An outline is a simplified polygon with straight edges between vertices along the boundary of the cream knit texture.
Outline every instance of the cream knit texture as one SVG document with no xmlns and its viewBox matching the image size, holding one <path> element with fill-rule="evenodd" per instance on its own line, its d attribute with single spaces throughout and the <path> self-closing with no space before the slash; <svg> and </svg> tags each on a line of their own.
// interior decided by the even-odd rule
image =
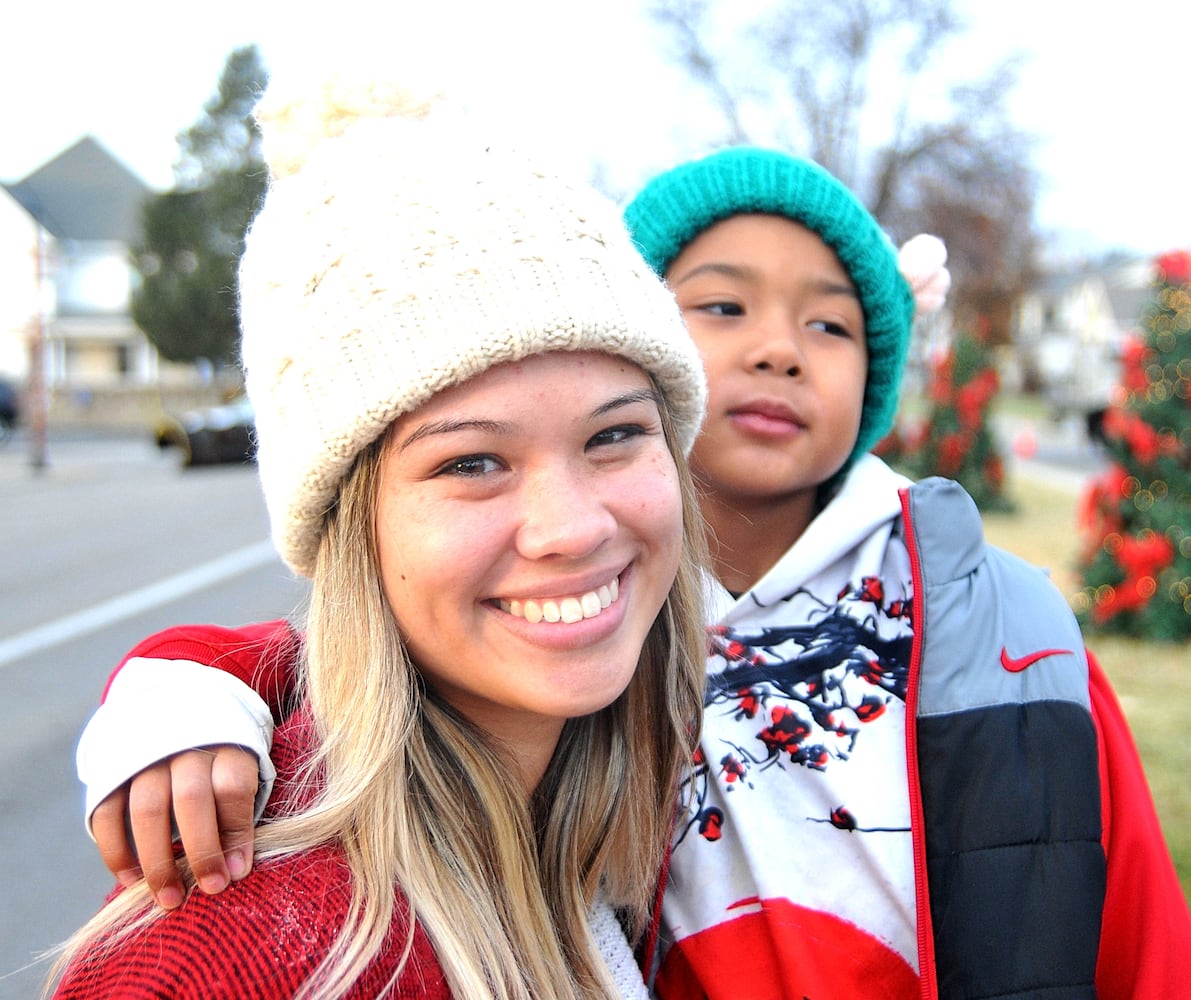
<svg viewBox="0 0 1191 1000">
<path fill-rule="evenodd" d="M 702 367 L 673 298 L 636 252 L 615 207 L 595 191 L 534 167 L 523 156 L 480 142 L 449 116 L 358 118 L 314 143 L 299 165 L 275 174 L 263 208 L 250 229 L 240 274 L 242 352 L 247 388 L 256 413 L 259 471 L 276 547 L 289 566 L 303 576 L 312 573 L 322 522 L 356 456 L 398 416 L 497 364 L 551 351 L 602 351 L 636 363 L 654 377 L 673 414 L 684 451 L 693 444 L 706 401 Z"/>
<path fill-rule="evenodd" d="M 649 993 L 644 984 L 643 977 L 629 944 L 612 908 L 600 895 L 593 904 L 588 915 L 590 931 L 616 985 L 620 1000 L 648 1000 Z"/>
</svg>

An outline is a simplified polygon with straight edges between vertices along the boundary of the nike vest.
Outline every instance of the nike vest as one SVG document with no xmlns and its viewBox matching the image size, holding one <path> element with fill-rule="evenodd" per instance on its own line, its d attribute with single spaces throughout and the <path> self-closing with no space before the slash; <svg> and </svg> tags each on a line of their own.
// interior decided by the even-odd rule
<svg viewBox="0 0 1191 1000">
<path fill-rule="evenodd" d="M 1090 711 L 1087 662 L 1082 638 L 1069 607 L 1041 570 L 984 543 L 979 512 L 967 494 L 950 480 L 927 479 L 902 492 L 905 538 L 913 566 L 916 622 L 906 714 L 918 719 L 908 747 L 915 826 L 926 835 L 916 839 L 915 870 L 928 876 L 929 913 L 919 892 L 919 936 L 923 975 L 930 976 L 932 937 L 934 967 L 939 997 L 1014 999 L 1044 995 L 1052 1000 L 1092 999 L 1107 871 L 1102 847 L 1097 739 Z"/>
</svg>

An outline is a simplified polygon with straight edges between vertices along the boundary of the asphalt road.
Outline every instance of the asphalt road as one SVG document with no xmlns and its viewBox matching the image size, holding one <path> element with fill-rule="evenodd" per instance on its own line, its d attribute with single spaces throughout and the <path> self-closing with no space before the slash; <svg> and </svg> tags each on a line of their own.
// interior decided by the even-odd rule
<svg viewBox="0 0 1191 1000">
<path fill-rule="evenodd" d="M 287 615 L 300 604 L 306 590 L 274 556 L 253 466 L 181 470 L 174 456 L 159 454 L 147 440 L 77 436 L 49 441 L 47 468 L 34 470 L 20 436 L 0 446 L 0 848 L 0 1000 L 35 998 L 47 964 L 31 964 L 38 953 L 65 938 L 98 908 L 112 883 L 82 825 L 82 798 L 73 767 L 77 737 L 97 702 L 108 673 L 128 648 L 141 638 L 167 625 L 194 620 L 231 624 Z"/>
</svg>

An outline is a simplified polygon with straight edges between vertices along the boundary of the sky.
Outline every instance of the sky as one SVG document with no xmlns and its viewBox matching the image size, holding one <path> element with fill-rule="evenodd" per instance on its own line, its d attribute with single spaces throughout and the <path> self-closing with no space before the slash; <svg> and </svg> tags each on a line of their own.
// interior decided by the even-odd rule
<svg viewBox="0 0 1191 1000">
<path fill-rule="evenodd" d="M 171 186 L 177 134 L 193 123 L 213 93 L 228 53 L 240 45 L 255 43 L 275 81 L 337 66 L 423 66 L 459 98 L 540 143 L 547 141 L 563 162 L 588 176 L 594 160 L 603 165 L 602 179 L 614 194 L 629 194 L 654 171 L 707 150 L 692 85 L 671 63 L 663 40 L 643 13 L 645 0 L 566 3 L 555 0 L 440 0 L 430 3 L 342 0 L 317 6 L 267 0 L 209 0 L 193 7 L 150 0 L 110 0 L 103 4 L 49 1 L 8 10 L 0 50 L 0 182 L 16 182 L 89 133 L 154 189 Z M 1191 245 L 1191 5 L 1181 0 L 1132 0 L 1127 4 L 1077 4 L 1068 0 L 956 0 L 973 30 L 952 56 L 962 67 L 990 65 L 1017 48 L 1028 58 L 1009 103 L 1016 124 L 1037 137 L 1035 164 L 1041 179 L 1037 224 L 1054 257 L 1092 256 L 1113 248 L 1149 255 Z"/>
</svg>

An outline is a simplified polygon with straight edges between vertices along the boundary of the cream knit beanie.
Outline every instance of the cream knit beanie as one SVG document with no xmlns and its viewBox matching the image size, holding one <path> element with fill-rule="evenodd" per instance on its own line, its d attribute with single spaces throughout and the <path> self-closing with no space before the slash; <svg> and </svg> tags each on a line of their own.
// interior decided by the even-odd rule
<svg viewBox="0 0 1191 1000">
<path fill-rule="evenodd" d="M 396 417 L 495 365 L 550 351 L 602 350 L 630 360 L 655 377 L 673 416 L 684 451 L 691 448 L 703 413 L 705 388 L 700 361 L 672 297 L 637 253 L 614 206 L 594 191 L 535 168 L 521 157 L 481 142 L 446 108 L 414 105 L 375 85 L 353 90 L 331 82 L 313 98 L 259 111 L 272 176 L 270 190 L 249 234 L 240 270 L 242 353 L 248 393 L 255 409 L 259 471 L 276 547 L 289 566 L 302 575 L 312 574 L 322 522 L 354 460 Z"/>
</svg>

